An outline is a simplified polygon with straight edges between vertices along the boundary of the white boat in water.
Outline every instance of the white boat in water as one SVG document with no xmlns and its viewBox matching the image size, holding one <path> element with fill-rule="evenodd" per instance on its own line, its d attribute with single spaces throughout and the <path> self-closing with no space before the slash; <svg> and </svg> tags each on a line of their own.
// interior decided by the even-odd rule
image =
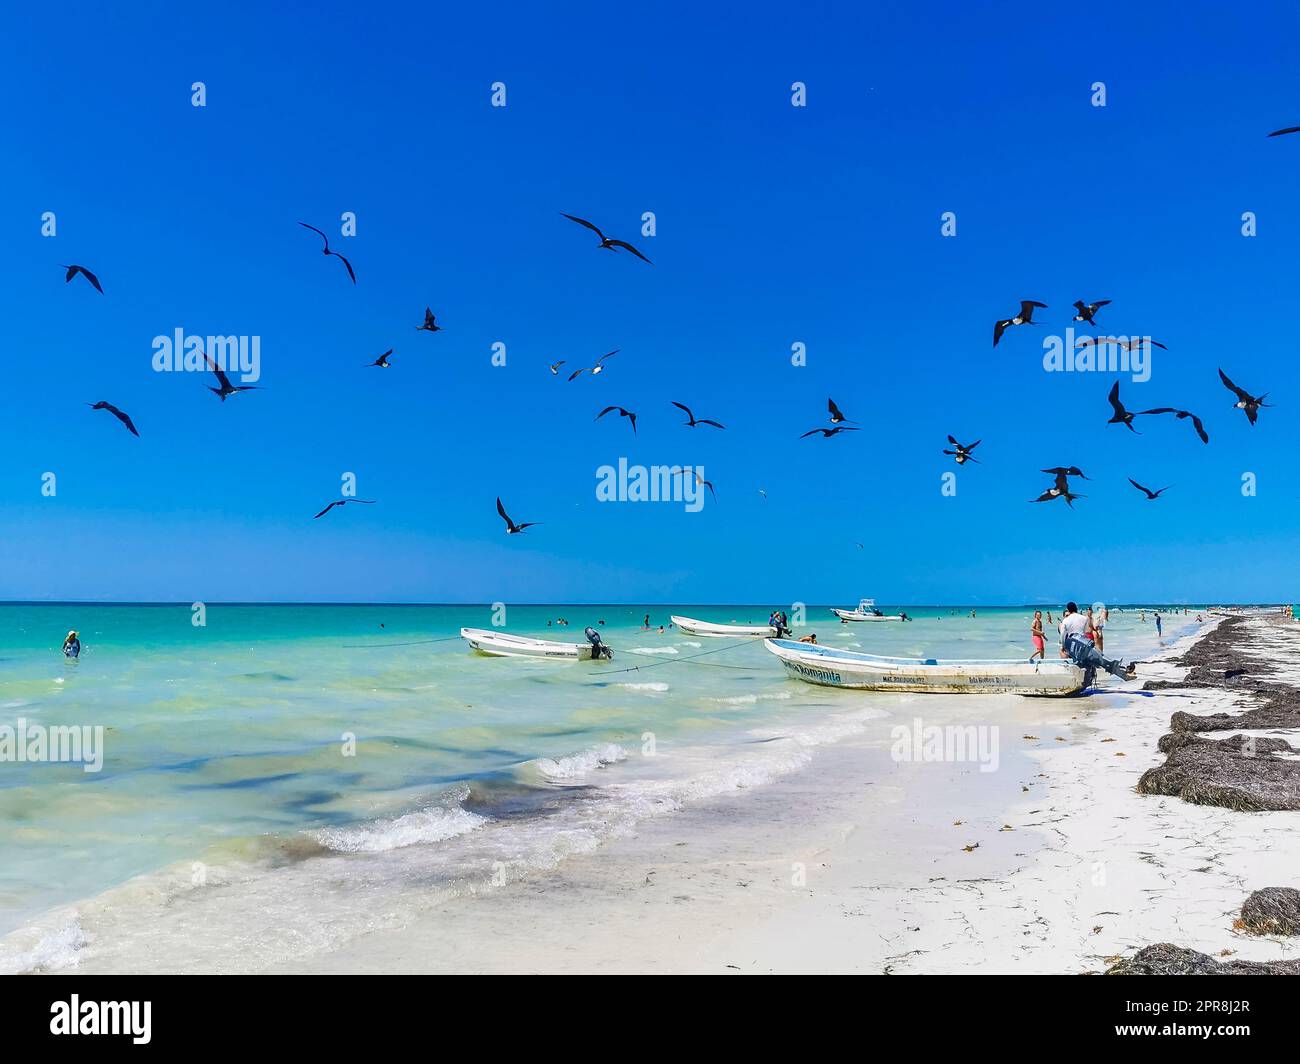
<svg viewBox="0 0 1300 1064">
<path fill-rule="evenodd" d="M 576 661 L 592 661 L 598 646 L 603 650 L 602 658 L 613 658 L 612 650 L 605 645 L 589 641 L 582 643 L 571 643 L 524 637 L 498 631 L 469 628 L 462 628 L 460 634 L 474 651 L 491 656 L 537 658 Z"/>
<path fill-rule="evenodd" d="M 1083 670 L 1068 661 L 1034 662 L 1010 660 L 893 658 L 780 639 L 769 639 L 764 644 L 794 677 L 815 684 L 864 690 L 930 693 L 1011 693 L 1034 696 L 1067 696 L 1083 689 Z"/>
<path fill-rule="evenodd" d="M 708 637 L 774 637 L 778 635 L 777 629 L 769 625 L 750 625 L 718 624 L 680 616 L 671 616 L 670 620 L 682 633 Z"/>
<path fill-rule="evenodd" d="M 902 621 L 907 619 L 903 614 L 886 615 L 876 607 L 873 599 L 862 599 L 856 609 L 846 610 L 832 608 L 832 612 L 843 621 L 856 622 Z"/>
</svg>

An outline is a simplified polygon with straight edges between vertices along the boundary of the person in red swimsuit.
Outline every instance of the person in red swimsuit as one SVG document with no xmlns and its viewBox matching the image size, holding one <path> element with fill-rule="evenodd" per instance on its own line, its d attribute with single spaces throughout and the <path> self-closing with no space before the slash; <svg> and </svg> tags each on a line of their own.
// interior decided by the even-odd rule
<svg viewBox="0 0 1300 1064">
<path fill-rule="evenodd" d="M 1036 610 L 1034 614 L 1031 629 L 1031 637 L 1035 648 L 1034 652 L 1030 657 L 1030 662 L 1036 657 L 1043 661 L 1045 647 L 1042 614 L 1041 610 Z"/>
</svg>

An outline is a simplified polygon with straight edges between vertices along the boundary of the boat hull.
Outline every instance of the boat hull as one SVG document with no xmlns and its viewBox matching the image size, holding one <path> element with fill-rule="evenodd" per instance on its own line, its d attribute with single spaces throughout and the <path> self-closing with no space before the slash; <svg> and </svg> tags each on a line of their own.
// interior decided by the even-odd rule
<svg viewBox="0 0 1300 1064">
<path fill-rule="evenodd" d="M 764 643 L 793 677 L 816 685 L 863 690 L 922 693 L 1009 694 L 1043 697 L 1061 697 L 1076 694 L 1083 688 L 1083 671 L 1069 662 L 1047 662 L 916 659 L 889 658 L 770 638 Z"/>
<path fill-rule="evenodd" d="M 775 637 L 778 633 L 774 627 L 766 625 L 739 625 L 717 624 L 686 617 L 673 616 L 669 619 L 682 633 L 708 637 Z"/>
<path fill-rule="evenodd" d="M 591 643 L 584 644 L 567 643 L 516 636 L 488 630 L 462 628 L 460 634 L 474 651 L 489 656 L 514 657 L 570 661 L 591 661 L 593 654 Z"/>
<path fill-rule="evenodd" d="M 856 610 L 844 610 L 832 608 L 832 612 L 842 620 L 853 622 L 869 622 L 902 621 L 905 619 L 900 615 L 884 615 L 866 614 Z"/>
</svg>

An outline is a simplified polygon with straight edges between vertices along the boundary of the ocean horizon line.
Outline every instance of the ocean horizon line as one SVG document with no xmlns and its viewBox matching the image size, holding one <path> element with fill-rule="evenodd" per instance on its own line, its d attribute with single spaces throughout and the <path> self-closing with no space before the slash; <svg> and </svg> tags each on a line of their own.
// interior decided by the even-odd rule
<svg viewBox="0 0 1300 1064">
<path fill-rule="evenodd" d="M 87 606 L 188 608 L 201 601 L 205 606 L 274 607 L 434 608 L 493 607 L 496 601 L 421 601 L 243 600 L 16 600 L 0 600 L 0 606 Z M 519 607 L 558 606 L 562 607 L 729 608 L 759 608 L 785 604 L 783 600 L 767 600 L 756 602 L 659 602 L 630 600 L 622 602 L 598 601 L 556 601 L 508 601 L 507 605 Z M 1050 607 L 1064 604 L 1054 598 L 1020 603 L 958 602 L 910 603 L 903 600 L 877 598 L 875 602 L 921 609 L 1002 609 Z M 1147 600 L 1107 603 L 1108 608 L 1119 609 L 1150 606 L 1261 608 L 1284 605 L 1286 601 L 1258 602 L 1194 599 Z M 833 608 L 835 602 L 805 602 L 805 606 Z M 1079 605 L 1093 605 L 1083 599 L 1077 599 Z M 845 605 L 857 605 L 846 601 Z"/>
</svg>

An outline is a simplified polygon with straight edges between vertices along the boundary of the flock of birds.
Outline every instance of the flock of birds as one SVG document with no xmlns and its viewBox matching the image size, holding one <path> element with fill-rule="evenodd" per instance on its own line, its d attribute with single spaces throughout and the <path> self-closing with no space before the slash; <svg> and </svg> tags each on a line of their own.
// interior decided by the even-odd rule
<svg viewBox="0 0 1300 1064">
<path fill-rule="evenodd" d="M 1209 435 L 1201 418 L 1193 412 L 1175 407 L 1165 406 L 1136 411 L 1127 410 L 1120 397 L 1120 383 L 1116 379 L 1109 393 L 1108 400 L 1113 412 L 1106 424 L 1121 424 L 1140 436 L 1132 422 L 1139 416 L 1173 414 L 1177 420 L 1188 420 L 1202 443 L 1209 444 Z M 1070 476 L 1086 479 L 1076 465 L 1041 470 L 1054 476 L 1054 484 L 1032 501 L 1045 502 L 1063 498 L 1072 509 L 1074 500 L 1085 496 L 1071 492 L 1069 485 Z M 1168 350 L 1167 346 L 1148 337 L 1131 337 L 1084 336 L 1076 340 L 1076 350 L 1092 347 L 1115 346 L 1129 352 L 1150 347 Z M 1243 410 L 1250 424 L 1255 425 L 1260 409 L 1272 405 L 1265 401 L 1268 393 L 1254 395 L 1235 384 L 1220 367 L 1218 373 L 1221 382 L 1236 398 L 1233 408 Z M 1043 324 L 1033 320 L 1034 310 L 1047 309 L 1046 304 L 1033 300 L 1022 300 L 1018 313 L 1012 317 L 998 320 L 994 323 L 993 346 L 997 346 L 1007 329 L 1018 326 Z M 1073 321 L 1096 327 L 1095 315 L 1112 301 L 1107 299 L 1092 302 L 1076 301 L 1072 304 L 1076 311 Z M 970 452 L 982 441 L 963 446 L 950 434 L 948 440 L 953 449 L 943 449 L 943 454 L 953 456 L 958 466 L 975 460 Z M 1159 497 L 1168 487 L 1153 492 L 1130 477 L 1128 481 L 1150 501 Z M 1278 131 L 1269 136 L 1300 131 L 1300 127 Z"/>
<path fill-rule="evenodd" d="M 1200 441 L 1209 444 L 1209 435 L 1200 416 L 1190 411 L 1168 406 L 1131 411 L 1122 403 L 1118 379 L 1107 396 L 1113 412 L 1106 424 L 1120 424 L 1140 435 L 1133 423 L 1138 417 L 1172 414 L 1178 420 L 1189 420 Z M 1042 469 L 1054 477 L 1053 484 L 1032 501 L 1040 503 L 1062 498 L 1072 509 L 1074 500 L 1086 497 L 1070 490 L 1070 478 L 1088 479 L 1076 465 Z M 1235 383 L 1220 367 L 1217 373 L 1224 387 L 1235 395 L 1234 409 L 1241 409 L 1253 427 L 1261 409 L 1268 407 L 1267 392 L 1255 395 Z M 593 222 L 561 211 L 562 216 L 598 236 L 597 249 L 628 253 L 647 264 L 654 265 L 637 247 L 622 239 L 609 236 Z M 1168 350 L 1167 346 L 1148 337 L 1083 336 L 1076 341 L 1076 348 L 1115 346 L 1129 353 L 1148 347 Z M 994 321 L 992 346 L 997 347 L 1009 328 L 1043 324 L 1034 320 L 1034 311 L 1049 308 L 1038 300 L 1022 300 L 1017 314 Z M 829 427 L 817 426 L 799 436 L 800 440 L 820 434 L 825 440 L 844 432 L 861 431 L 851 423 L 832 398 L 828 400 Z M 204 351 L 204 363 L 215 376 L 218 386 L 209 388 L 222 402 L 240 392 L 258 390 L 256 385 L 234 385 L 221 367 Z M 1097 328 L 1096 314 L 1112 301 L 1105 299 L 1088 302 L 1075 300 L 1073 321 Z M 297 223 L 322 238 L 322 255 L 339 259 L 354 286 L 358 281 L 350 259 L 331 247 L 326 232 L 305 222 Z M 979 460 L 971 454 L 983 440 L 964 445 L 949 433 L 949 447 L 941 450 L 959 466 Z M 105 292 L 97 275 L 82 264 L 61 265 L 68 284 L 80 274 L 101 296 Z M 135 437 L 141 436 L 130 415 L 112 403 L 100 400 L 87 406 L 110 413 Z M 690 406 L 673 400 L 672 404 L 687 415 L 686 428 L 705 426 L 724 431 L 725 425 L 713 418 L 697 418 Z M 576 368 L 566 378 L 571 383 L 583 374 L 600 375 L 619 348 L 602 355 L 593 365 Z M 516 522 L 511 519 L 498 496 L 495 507 L 509 535 L 521 533 L 540 522 Z M 619 405 L 608 405 L 595 415 L 596 422 L 613 413 L 627 420 L 635 436 L 638 414 Z M 332 501 L 314 516 L 315 520 L 349 503 L 374 504 L 375 500 L 343 498 Z M 431 333 L 442 331 L 431 308 L 425 307 L 424 321 L 414 328 Z M 1128 482 L 1151 502 L 1168 490 L 1168 486 L 1153 491 L 1130 477 Z M 365 364 L 365 368 L 391 369 L 392 348 Z M 713 484 L 688 467 L 674 467 L 673 474 L 691 474 L 699 485 L 707 486 L 716 499 Z M 1271 131 L 1269 138 L 1300 132 L 1300 125 Z M 549 365 L 550 374 L 558 376 L 565 359 Z"/>
</svg>

